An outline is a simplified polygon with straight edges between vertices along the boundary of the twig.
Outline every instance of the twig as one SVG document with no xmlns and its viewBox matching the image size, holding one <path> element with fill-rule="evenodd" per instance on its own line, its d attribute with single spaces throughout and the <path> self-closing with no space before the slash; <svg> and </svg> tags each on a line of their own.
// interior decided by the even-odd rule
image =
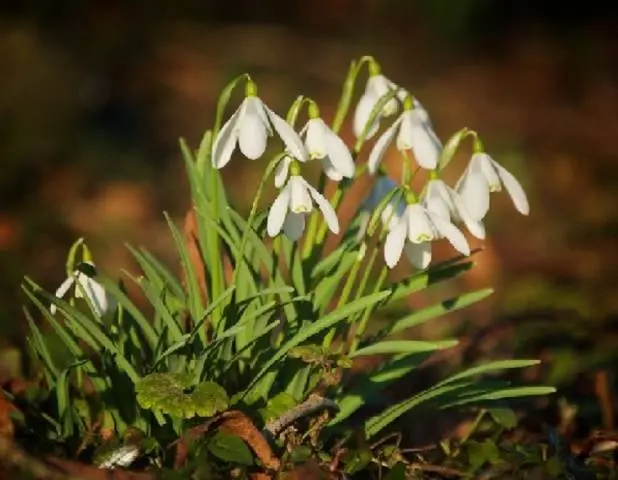
<svg viewBox="0 0 618 480">
<path fill-rule="evenodd" d="M 340 407 L 333 401 L 315 394 L 311 394 L 307 400 L 285 412 L 277 418 L 268 422 L 262 431 L 263 436 L 272 440 L 280 433 L 299 419 L 325 409 L 338 411 Z"/>
</svg>

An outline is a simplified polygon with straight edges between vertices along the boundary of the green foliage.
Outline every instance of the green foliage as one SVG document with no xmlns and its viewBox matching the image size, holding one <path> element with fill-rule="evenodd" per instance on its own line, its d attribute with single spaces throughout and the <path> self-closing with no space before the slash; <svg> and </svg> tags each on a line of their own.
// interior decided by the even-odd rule
<svg viewBox="0 0 618 480">
<path fill-rule="evenodd" d="M 342 441 L 355 429 L 346 420 L 367 405 L 380 405 L 380 410 L 362 418 L 361 434 L 370 439 L 396 423 L 401 416 L 422 405 L 439 409 L 551 393 L 552 387 L 514 386 L 505 381 L 487 381 L 482 375 L 536 364 L 537 360 L 509 360 L 486 363 L 465 370 L 390 406 L 376 402 L 386 387 L 416 370 L 433 352 L 457 345 L 457 340 L 429 341 L 400 338 L 406 330 L 479 301 L 491 294 L 491 289 L 468 292 L 409 313 L 384 325 L 375 336 L 364 334 L 369 321 L 382 310 L 409 296 L 461 275 L 474 265 L 460 256 L 391 282 L 384 266 L 376 280 L 373 269 L 383 231 L 370 232 L 374 238 L 357 238 L 358 219 L 335 242 L 332 252 L 324 249 L 326 230 L 313 216 L 302 247 L 284 238 L 265 240 L 265 212 L 259 210 L 262 189 L 283 156 L 279 154 L 270 162 L 247 220 L 242 217 L 226 197 L 219 171 L 211 165 L 212 141 L 222 127 L 222 116 L 235 87 L 249 78 L 245 74 L 231 82 L 219 99 L 214 130 L 207 132 L 196 152 L 180 141 L 189 181 L 196 229 L 189 237 L 165 214 L 178 256 L 179 275 L 142 247 L 128 247 L 141 272 L 124 272 L 121 281 L 98 271 L 95 279 L 118 307 L 102 315 L 73 300 L 57 298 L 28 278 L 22 286 L 30 302 L 66 349 L 64 359 L 52 353 L 49 339 L 28 308 L 24 311 L 31 330 L 29 342 L 55 400 L 53 424 L 59 439 L 75 442 L 102 420 L 118 437 L 137 425 L 162 448 L 196 423 L 194 417 L 209 419 L 229 409 L 243 409 L 260 422 L 276 419 L 308 399 L 318 386 L 340 409 L 335 417 L 307 423 L 307 431 L 290 443 L 291 461 L 300 461 L 325 442 Z M 255 465 L 254 454 L 240 437 L 215 429 L 207 435 L 206 452 L 216 460 L 243 466 Z M 351 450 L 342 457 L 345 472 L 352 474 L 373 466 L 377 453 L 366 447 Z M 352 65 L 335 122 L 337 131 L 348 109 L 359 67 L 374 60 L 363 59 Z M 474 468 L 495 460 L 496 452 L 487 443 L 469 444 L 466 451 Z M 374 367 L 360 371 L 351 369 L 355 358 L 381 354 L 385 359 Z M 83 240 L 71 249 L 67 268 L 71 276 L 81 248 L 83 262 L 91 259 Z M 388 456 L 389 478 L 401 478 L 402 464 L 394 449 Z M 150 308 L 143 309 L 124 287 L 125 280 L 136 284 Z M 513 420 L 506 412 L 494 409 L 491 414 L 504 427 L 512 426 Z M 390 90 L 371 111 L 374 120 L 396 91 Z M 350 182 L 341 182 L 331 201 L 335 206 Z M 366 127 L 353 150 L 358 154 L 370 129 Z M 150 454 L 157 465 L 166 460 L 156 448 Z M 460 141 L 445 154 L 445 164 Z M 49 306 L 54 304 L 58 315 L 51 314 Z M 86 407 L 81 412 L 75 407 L 82 402 Z M 298 115 L 299 101 L 291 113 Z"/>
</svg>

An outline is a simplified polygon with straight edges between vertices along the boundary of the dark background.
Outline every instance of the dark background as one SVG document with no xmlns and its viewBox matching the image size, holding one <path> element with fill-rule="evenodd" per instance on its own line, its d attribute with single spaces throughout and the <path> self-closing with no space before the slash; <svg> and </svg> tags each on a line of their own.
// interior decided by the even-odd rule
<svg viewBox="0 0 618 480">
<path fill-rule="evenodd" d="M 599 372 L 614 371 L 618 280 L 615 237 L 618 232 L 618 20 L 616 2 L 437 0 L 188 1 L 3 1 L 0 5 L 0 340 L 4 347 L 20 344 L 24 331 L 19 284 L 23 274 L 31 275 L 52 290 L 63 277 L 66 251 L 76 236 L 85 235 L 99 265 L 111 272 L 131 264 L 123 242 L 142 244 L 173 263 L 172 245 L 160 212 L 167 210 L 179 218 L 188 206 L 188 194 L 177 146 L 178 137 L 184 136 L 195 146 L 212 120 L 217 93 L 234 75 L 249 70 L 260 86 L 260 96 L 282 112 L 301 91 L 319 100 L 324 116 L 331 118 L 350 59 L 373 53 L 388 76 L 411 90 L 425 104 L 442 139 L 466 125 L 482 133 L 487 150 L 521 180 L 531 199 L 531 216 L 519 216 L 505 195 L 493 197 L 485 251 L 477 257 L 478 266 L 457 285 L 457 289 L 496 286 L 497 294 L 461 321 L 474 355 L 488 355 L 507 346 L 514 354 L 538 356 L 548 361 L 540 379 L 561 386 L 587 384 Z M 260 172 L 258 166 L 238 161 L 224 173 L 230 195 L 242 205 L 250 201 Z M 467 152 L 453 165 L 453 181 L 465 166 Z M 572 387 L 574 394 L 588 395 L 587 388 Z"/>
</svg>

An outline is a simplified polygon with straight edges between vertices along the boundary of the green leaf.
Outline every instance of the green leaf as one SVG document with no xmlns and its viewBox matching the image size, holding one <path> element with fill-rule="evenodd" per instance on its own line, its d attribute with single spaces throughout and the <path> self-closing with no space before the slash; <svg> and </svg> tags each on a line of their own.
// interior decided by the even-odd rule
<svg viewBox="0 0 618 480">
<path fill-rule="evenodd" d="M 336 399 L 340 409 L 337 415 L 328 425 L 331 426 L 338 424 L 347 418 L 359 408 L 366 403 L 374 401 L 381 390 L 390 382 L 400 378 L 419 366 L 430 356 L 431 352 L 424 352 L 408 355 L 400 355 L 390 359 L 380 365 L 378 369 L 364 377 L 357 386 L 350 390 L 345 391 L 344 395 Z"/>
<path fill-rule="evenodd" d="M 295 398 L 287 392 L 280 392 L 269 400 L 264 408 L 260 409 L 259 412 L 262 418 L 265 423 L 274 418 L 277 418 L 297 405 Z"/>
<path fill-rule="evenodd" d="M 482 442 L 478 442 L 473 440 L 468 441 L 466 447 L 468 455 L 470 466 L 474 471 L 488 462 L 493 464 L 498 462 L 500 458 L 499 451 L 494 441 L 488 439 Z"/>
<path fill-rule="evenodd" d="M 556 392 L 555 387 L 545 386 L 522 386 L 518 387 L 509 387 L 481 393 L 477 395 L 473 395 L 457 401 L 452 402 L 445 406 L 446 409 L 455 406 L 459 406 L 474 403 L 506 399 L 511 399 L 520 397 L 537 396 L 542 396 L 551 394 Z"/>
<path fill-rule="evenodd" d="M 461 142 L 470 132 L 470 131 L 466 126 L 455 133 L 449 138 L 445 144 L 441 153 L 438 165 L 438 171 L 440 171 L 446 167 L 450 162 L 458 149 Z"/>
<path fill-rule="evenodd" d="M 506 407 L 493 407 L 491 408 L 487 408 L 487 411 L 497 424 L 509 430 L 514 428 L 517 426 L 518 422 L 517 416 L 513 409 Z"/>
<path fill-rule="evenodd" d="M 181 418 L 189 418 L 193 416 L 195 409 L 191 397 L 183 391 L 191 385 L 191 377 L 183 374 L 153 373 L 136 382 L 135 389 L 137 396 L 137 400 L 140 406 L 145 409 L 155 410 Z"/>
<path fill-rule="evenodd" d="M 254 464 L 253 456 L 250 450 L 246 444 L 242 439 L 235 435 L 220 431 L 209 441 L 207 448 L 211 454 L 220 459 L 227 462 L 250 466 Z"/>
<path fill-rule="evenodd" d="M 514 369 L 523 368 L 536 365 L 540 363 L 540 360 L 530 359 L 516 359 L 514 360 L 503 360 L 495 361 L 479 365 L 468 369 L 462 372 L 456 374 L 438 383 L 436 386 L 440 386 L 455 382 L 464 379 L 486 373 L 491 372 L 508 369 Z"/>
<path fill-rule="evenodd" d="M 195 272 L 194 266 L 190 259 L 188 250 L 185 242 L 181 234 L 167 213 L 164 213 L 165 218 L 172 233 L 181 264 L 185 277 L 189 293 L 188 303 L 191 315 L 193 319 L 197 320 L 204 307 L 202 300 L 202 295 L 200 286 L 197 280 L 197 272 Z"/>
<path fill-rule="evenodd" d="M 196 414 L 202 417 L 211 417 L 218 413 L 226 410 L 229 405 L 229 398 L 227 392 L 217 383 L 211 381 L 207 381 L 199 384 L 192 393 L 192 399 L 195 406 Z"/>
<path fill-rule="evenodd" d="M 290 350 L 315 335 L 323 331 L 348 318 L 349 316 L 381 301 L 389 295 L 390 291 L 387 290 L 366 296 L 358 300 L 352 302 L 330 313 L 324 317 L 302 329 L 293 337 L 281 346 L 273 356 L 266 363 L 250 383 L 243 393 L 243 397 L 248 394 L 262 377 L 276 364 L 287 355 Z"/>
<path fill-rule="evenodd" d="M 403 353 L 408 354 L 432 351 L 455 347 L 459 342 L 456 340 L 447 340 L 434 342 L 424 341 L 395 340 L 393 341 L 384 341 L 376 343 L 360 349 L 350 354 L 350 358 L 354 358 L 359 356 Z"/>
<path fill-rule="evenodd" d="M 344 469 L 346 473 L 352 475 L 361 471 L 367 467 L 372 460 L 373 456 L 371 450 L 367 448 L 362 448 L 362 449 L 350 451 L 346 452 L 342 459 L 345 465 Z"/>
<path fill-rule="evenodd" d="M 404 317 L 395 322 L 388 330 L 389 334 L 394 334 L 411 327 L 419 325 L 427 321 L 468 306 L 484 299 L 493 293 L 493 289 L 489 288 L 483 289 L 467 293 L 441 302 L 426 308 L 422 309 Z"/>
<path fill-rule="evenodd" d="M 472 381 L 464 382 L 460 382 L 443 385 L 430 388 L 419 393 L 408 399 L 394 405 L 388 408 L 383 412 L 377 415 L 372 417 L 365 422 L 365 434 L 368 439 L 372 437 L 401 416 L 413 408 L 423 403 L 456 390 L 465 388 L 475 383 Z"/>
<path fill-rule="evenodd" d="M 393 293 L 386 303 L 392 302 L 424 289 L 431 285 L 450 279 L 454 278 L 466 272 L 473 266 L 473 262 L 456 263 L 446 262 L 443 264 L 438 264 L 425 271 L 419 272 L 407 279 L 393 284 L 390 288 L 392 289 Z M 456 257 L 460 259 L 463 257 Z"/>
</svg>

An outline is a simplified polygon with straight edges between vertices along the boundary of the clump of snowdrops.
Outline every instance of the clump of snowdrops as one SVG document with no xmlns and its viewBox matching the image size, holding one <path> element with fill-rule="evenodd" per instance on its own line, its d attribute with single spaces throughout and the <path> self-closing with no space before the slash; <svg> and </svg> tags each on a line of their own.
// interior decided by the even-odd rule
<svg viewBox="0 0 618 480">
<path fill-rule="evenodd" d="M 411 295 L 462 274 L 472 267 L 467 234 L 482 240 L 486 234 L 483 221 L 489 211 L 491 194 L 505 189 L 519 214 L 529 214 L 527 197 L 518 180 L 486 152 L 478 132 L 464 127 L 443 143 L 435 132 L 428 112 L 412 93 L 388 79 L 372 56 L 351 63 L 333 120 L 324 118 L 316 101 L 301 94 L 284 115 L 274 112 L 260 96 L 257 82 L 245 73 L 224 87 L 218 101 L 214 123 L 195 150 L 180 140 L 191 191 L 191 229 L 181 230 L 165 215 L 178 252 L 180 268 L 165 266 L 144 248 L 128 247 L 142 270 L 136 274 L 126 271 L 117 279 L 97 269 L 90 250 L 80 238 L 68 254 L 67 278 L 52 295 L 27 278 L 23 290 L 50 328 L 41 329 L 31 311 L 24 309 L 32 331 L 28 341 L 42 369 L 54 412 L 46 417 L 48 439 L 83 448 L 85 434 L 100 431 L 125 446 L 98 461 L 101 466 L 128 465 L 139 456 L 158 466 L 171 465 L 168 445 L 196 425 L 222 418 L 231 410 L 244 412 L 267 439 L 282 471 L 292 461 L 313 456 L 332 465 L 335 445 L 345 447 L 354 429 L 370 441 L 389 429 L 405 428 L 397 421 L 421 405 L 438 409 L 481 405 L 510 398 L 551 393 L 553 388 L 541 386 L 515 386 L 494 377 L 498 371 L 535 365 L 537 360 L 498 360 L 468 367 L 405 399 L 388 403 L 381 394 L 387 386 L 413 372 L 436 351 L 453 347 L 457 340 L 424 341 L 404 335 L 407 329 L 476 302 L 491 294 L 490 288 L 469 292 L 377 324 L 372 320 Z M 249 439 L 213 428 L 206 433 L 200 461 L 243 469 L 272 469 Z M 262 161 L 264 172 L 247 218 L 238 213 L 219 172 L 233 162 Z M 351 222 L 343 223 L 338 212 L 347 191 L 361 176 L 370 178 L 374 187 L 358 204 Z M 457 183 L 449 186 L 442 176 L 457 151 L 472 146 L 471 158 Z M 432 262 L 432 245 L 445 240 L 453 247 L 453 258 Z M 151 307 L 143 311 L 125 291 L 126 282 L 136 283 Z M 357 358 L 380 354 L 384 360 L 363 370 L 351 369 Z M 389 174 L 383 160 L 389 151 L 401 162 L 397 178 Z M 351 119 L 355 143 L 347 146 L 339 134 L 346 120 Z M 359 468 L 359 456 L 349 455 L 341 460 L 348 472 Z M 127 432 L 137 431 L 144 440 L 126 445 Z M 369 74 L 359 99 L 354 93 L 366 70 Z M 362 456 L 362 469 L 375 463 L 372 453 Z M 410 263 L 395 276 L 392 269 L 402 262 Z M 319 179 L 314 183 L 310 174 L 319 165 Z M 100 437 L 93 435 L 92 447 L 101 448 Z"/>
</svg>

